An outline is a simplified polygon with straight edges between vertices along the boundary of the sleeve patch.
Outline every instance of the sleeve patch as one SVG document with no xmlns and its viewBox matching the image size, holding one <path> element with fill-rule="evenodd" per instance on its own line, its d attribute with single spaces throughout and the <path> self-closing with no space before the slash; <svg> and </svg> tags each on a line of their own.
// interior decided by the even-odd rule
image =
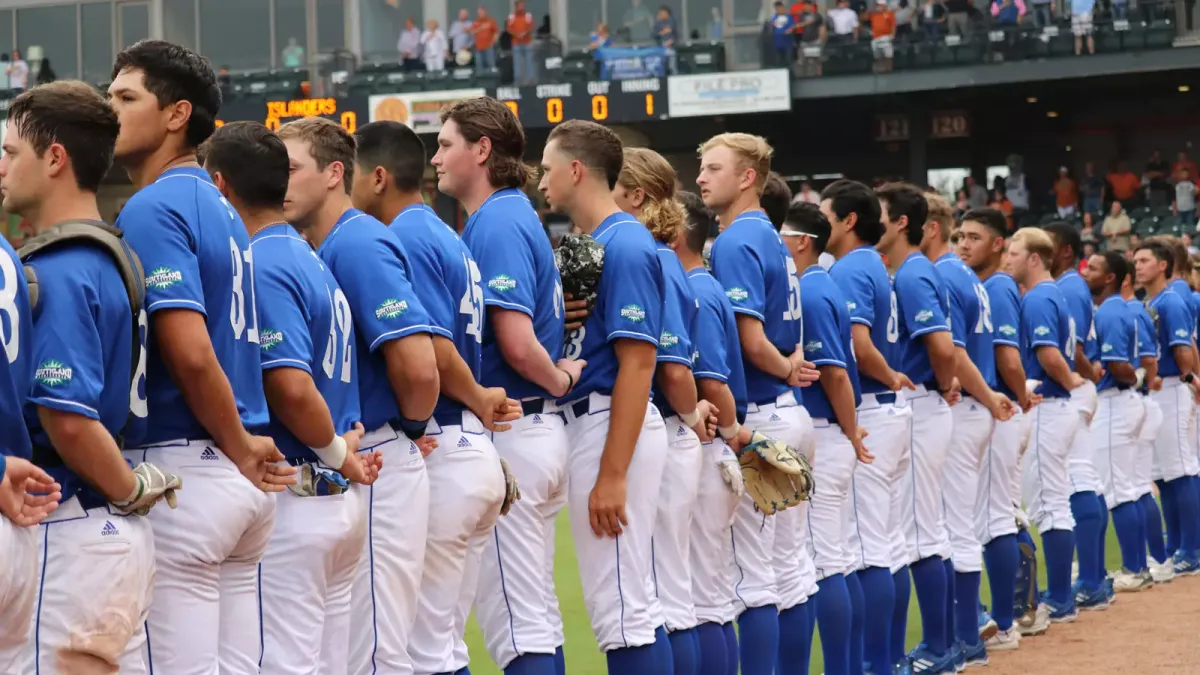
<svg viewBox="0 0 1200 675">
<path fill-rule="evenodd" d="M 919 323 L 923 323 L 928 321 L 933 318 L 934 314 L 931 310 L 920 310 L 915 316 L 915 321 Z"/>
<path fill-rule="evenodd" d="M 999 332 L 1005 336 L 1012 337 L 1016 335 L 1017 331 L 1016 327 L 1010 324 L 1004 324 L 999 326 Z"/>
<path fill-rule="evenodd" d="M 507 275 L 502 274 L 494 277 L 488 281 L 487 285 L 489 289 L 498 293 L 504 293 L 516 289 L 518 284 L 517 280 Z"/>
<path fill-rule="evenodd" d="M 661 347 L 666 348 L 676 347 L 679 343 L 679 336 L 673 334 L 668 331 L 662 331 L 659 342 Z"/>
<path fill-rule="evenodd" d="M 56 387 L 66 385 L 71 383 L 73 379 L 73 368 L 56 359 L 50 359 L 42 362 L 37 368 L 35 372 L 35 380 L 46 387 Z"/>
<path fill-rule="evenodd" d="M 732 302 L 740 303 L 746 301 L 749 297 L 749 293 L 743 288 L 735 287 L 727 290 L 725 293 L 728 299 Z"/>
<path fill-rule="evenodd" d="M 815 352 L 819 351 L 823 349 L 823 344 L 821 341 L 813 340 L 805 344 L 803 348 L 805 352 Z"/>
<path fill-rule="evenodd" d="M 261 351 L 270 351 L 284 342 L 284 332 L 271 329 L 265 329 L 260 332 L 260 347 Z"/>
<path fill-rule="evenodd" d="M 629 304 L 622 307 L 620 311 L 620 316 L 624 319 L 636 323 L 640 323 L 644 321 L 646 317 L 646 313 L 642 307 L 636 304 Z"/>
<path fill-rule="evenodd" d="M 1034 334 L 1038 336 L 1047 336 L 1050 332 L 1050 328 L 1046 326 L 1042 325 L 1038 326 L 1034 329 Z"/>
<path fill-rule="evenodd" d="M 409 308 L 407 301 L 394 298 L 388 298 L 381 303 L 375 310 L 375 315 L 376 319 L 392 319 L 400 317 L 407 312 Z"/>
<path fill-rule="evenodd" d="M 161 290 L 168 289 L 179 283 L 183 283 L 183 277 L 182 272 L 165 267 L 154 268 L 145 279 L 145 285 L 149 287 Z"/>
</svg>

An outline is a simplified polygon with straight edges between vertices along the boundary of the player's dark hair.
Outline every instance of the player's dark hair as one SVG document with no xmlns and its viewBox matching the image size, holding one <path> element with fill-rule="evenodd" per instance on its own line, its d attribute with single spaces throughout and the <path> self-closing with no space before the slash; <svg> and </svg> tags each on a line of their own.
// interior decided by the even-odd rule
<svg viewBox="0 0 1200 675">
<path fill-rule="evenodd" d="M 1148 240 L 1160 244 L 1173 254 L 1173 269 L 1182 272 L 1190 267 L 1187 247 L 1182 242 L 1181 238 L 1170 235 L 1157 235 Z M 1169 274 L 1168 277 L 1173 276 L 1173 274 Z"/>
<path fill-rule="evenodd" d="M 424 177 L 427 158 L 424 144 L 415 132 L 408 126 L 394 121 L 376 121 L 362 126 L 353 134 L 357 147 L 356 161 L 359 169 L 369 172 L 380 166 L 388 171 L 396 188 L 404 192 L 415 192 L 419 190 Z"/>
<path fill-rule="evenodd" d="M 280 137 L 259 122 L 240 121 L 227 124 L 217 129 L 210 138 L 203 143 L 199 150 L 199 157 L 203 166 L 213 176 L 220 174 L 240 200 L 248 207 L 282 209 L 289 185 L 289 158 L 287 149 Z"/>
<path fill-rule="evenodd" d="M 928 203 L 924 194 L 912 184 L 894 182 L 885 184 L 876 189 L 879 200 L 886 202 L 888 215 L 894 220 L 907 216 L 906 238 L 909 244 L 915 246 L 919 245 L 923 237 L 923 229 L 928 217 Z"/>
<path fill-rule="evenodd" d="M 64 80 L 38 86 L 21 94 L 12 101 L 8 113 L 8 118 L 20 136 L 28 141 L 39 158 L 55 143 L 62 145 L 70 159 L 77 186 L 82 190 L 96 193 L 104 177 L 112 166 L 116 139 L 119 132 L 118 118 L 106 100 L 92 85 L 78 81 Z"/>
<path fill-rule="evenodd" d="M 792 196 L 790 189 L 782 176 L 774 171 L 770 171 L 760 199 L 760 205 L 778 232 L 787 218 Z"/>
<path fill-rule="evenodd" d="M 555 127 L 548 136 L 547 143 L 557 142 L 559 151 L 579 162 L 589 169 L 601 173 L 605 178 L 610 191 L 615 187 L 623 164 L 623 147 L 620 138 L 609 128 L 592 121 L 570 120 Z"/>
<path fill-rule="evenodd" d="M 827 218 L 816 205 L 806 202 L 801 202 L 791 206 L 788 211 L 785 223 L 791 230 L 808 234 L 813 243 L 814 250 L 819 254 L 825 252 L 831 233 L 831 224 Z"/>
<path fill-rule="evenodd" d="M 182 46 L 165 41 L 147 39 L 138 42 L 121 51 L 117 57 L 110 76 L 114 79 L 125 70 L 142 70 L 145 89 L 157 98 L 160 109 L 183 100 L 191 103 L 192 111 L 187 124 L 186 140 L 189 147 L 196 148 L 212 134 L 222 99 L 216 76 L 208 59 Z"/>
<path fill-rule="evenodd" d="M 704 205 L 702 198 L 694 192 L 681 191 L 676 194 L 676 198 L 683 207 L 686 215 L 685 235 L 684 240 L 686 247 L 694 253 L 702 254 L 708 238 L 713 231 L 716 218 L 715 213 Z"/>
<path fill-rule="evenodd" d="M 1134 253 L 1143 250 L 1149 251 L 1157 260 L 1166 262 L 1165 275 L 1165 279 L 1171 279 L 1174 273 L 1174 256 L 1171 250 L 1161 242 L 1157 241 L 1147 241 L 1138 246 Z"/>
<path fill-rule="evenodd" d="M 852 213 L 856 214 L 855 234 L 865 243 L 874 247 L 882 237 L 883 229 L 881 222 L 881 209 L 878 196 L 865 184 L 841 178 L 828 186 L 821 193 L 821 200 L 830 200 L 831 211 L 840 219 L 845 219 Z"/>
<path fill-rule="evenodd" d="M 497 188 L 523 188 L 533 177 L 534 171 L 523 162 L 526 145 L 526 138 L 522 127 L 515 115 L 506 105 L 490 97 L 478 97 L 461 101 L 448 108 L 443 109 L 439 116 L 442 122 L 453 121 L 464 139 L 474 145 L 487 136 L 492 148 L 486 163 L 490 185 Z"/>
<path fill-rule="evenodd" d="M 1121 288 L 1125 279 L 1129 272 L 1129 266 L 1122 253 L 1114 251 L 1108 251 L 1102 254 L 1108 271 L 1114 275 L 1114 287 L 1118 292 Z"/>
<path fill-rule="evenodd" d="M 1063 221 L 1055 221 L 1044 226 L 1043 229 L 1051 236 L 1054 241 L 1056 249 L 1065 246 L 1070 249 L 1072 256 L 1072 262 L 1077 263 L 1082 255 L 1082 240 L 1080 232 L 1075 226 Z"/>
<path fill-rule="evenodd" d="M 989 207 L 982 207 L 967 211 L 961 218 L 961 223 L 974 222 L 981 224 L 992 234 L 997 237 L 1003 238 L 1007 236 L 1008 232 L 1007 227 L 1007 218 L 1002 212 L 997 209 Z"/>
<path fill-rule="evenodd" d="M 278 134 L 282 140 L 295 139 L 310 143 L 310 153 L 316 162 L 318 170 L 323 171 L 335 161 L 343 165 L 343 186 L 348 195 L 352 187 L 357 145 L 355 137 L 335 122 L 321 117 L 310 117 L 296 120 L 280 127 Z"/>
</svg>

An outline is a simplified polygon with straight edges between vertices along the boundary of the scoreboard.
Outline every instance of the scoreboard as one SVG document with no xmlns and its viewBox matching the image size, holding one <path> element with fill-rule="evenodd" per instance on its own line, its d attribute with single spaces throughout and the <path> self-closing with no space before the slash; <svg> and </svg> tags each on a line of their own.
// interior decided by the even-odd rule
<svg viewBox="0 0 1200 675">
<path fill-rule="evenodd" d="M 531 129 L 552 127 L 564 121 L 574 119 L 592 121 L 604 124 L 628 124 L 666 119 L 668 111 L 666 78 L 639 78 L 614 81 L 595 81 L 584 83 L 562 83 L 517 87 L 499 87 L 488 93 L 508 106 L 525 128 Z"/>
<path fill-rule="evenodd" d="M 323 117 L 339 123 L 342 127 L 351 133 L 355 132 L 359 124 L 360 115 L 364 116 L 365 124 L 365 100 L 350 98 L 319 98 L 284 100 L 271 100 L 252 97 L 246 98 L 235 98 L 222 104 L 216 123 L 218 127 L 227 122 L 238 121 L 253 121 L 261 123 L 276 132 L 281 125 L 293 120 L 308 117 Z"/>
</svg>

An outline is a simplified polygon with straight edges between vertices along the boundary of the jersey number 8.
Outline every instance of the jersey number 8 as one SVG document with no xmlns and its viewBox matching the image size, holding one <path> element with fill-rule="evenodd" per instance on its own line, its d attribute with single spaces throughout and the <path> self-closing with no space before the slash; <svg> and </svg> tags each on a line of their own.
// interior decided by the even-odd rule
<svg viewBox="0 0 1200 675">
<path fill-rule="evenodd" d="M 20 323 L 16 299 L 19 291 L 19 281 L 15 264 L 9 255 L 0 253 L 0 302 L 0 311 L 9 327 L 8 332 L 3 335 L 3 346 L 8 363 L 14 363 L 19 355 Z"/>
<path fill-rule="evenodd" d="M 230 320 L 235 340 L 240 340 L 245 332 L 248 341 L 253 344 L 259 344 L 258 323 L 254 284 L 254 263 L 251 249 L 241 250 L 234 238 L 229 238 L 233 271 L 232 299 L 230 311 Z M 250 304 L 248 313 L 246 306 L 246 287 L 249 288 Z M 247 328 L 247 319 L 253 322 L 253 327 Z"/>
</svg>

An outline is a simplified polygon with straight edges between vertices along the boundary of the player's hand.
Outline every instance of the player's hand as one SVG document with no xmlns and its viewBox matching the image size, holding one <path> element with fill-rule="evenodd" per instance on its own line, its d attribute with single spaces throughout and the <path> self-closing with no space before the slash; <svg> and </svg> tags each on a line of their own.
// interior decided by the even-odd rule
<svg viewBox="0 0 1200 675">
<path fill-rule="evenodd" d="M 623 533 L 622 527 L 628 524 L 626 513 L 626 482 L 624 477 L 605 477 L 603 473 L 598 477 L 589 497 L 588 505 L 590 525 L 594 534 L 598 537 L 616 537 Z"/>
<path fill-rule="evenodd" d="M 942 394 L 945 401 L 952 406 L 958 403 L 961 399 L 961 384 L 957 377 L 953 377 L 950 385 L 946 392 Z"/>
<path fill-rule="evenodd" d="M 1160 391 L 1163 385 L 1163 381 L 1161 377 L 1155 376 L 1151 382 L 1149 386 L 1149 391 Z"/>
<path fill-rule="evenodd" d="M 872 464 L 875 458 L 869 451 L 864 443 L 865 438 L 870 434 L 864 427 L 857 427 L 853 436 L 850 440 L 855 452 L 858 461 L 864 464 Z"/>
<path fill-rule="evenodd" d="M 1002 422 L 1010 419 L 1015 413 L 1014 405 L 1009 397 L 1000 393 L 992 391 L 991 396 L 991 400 L 988 406 L 989 410 L 995 419 Z"/>
<path fill-rule="evenodd" d="M 381 452 L 375 451 L 362 453 L 348 453 L 345 461 L 339 472 L 343 476 L 349 481 L 363 485 L 372 485 L 377 479 L 383 464 Z"/>
<path fill-rule="evenodd" d="M 583 326 L 587 319 L 590 313 L 590 308 L 586 300 L 575 300 L 571 293 L 564 293 L 565 309 L 565 321 L 566 319 L 565 331 L 568 333 Z"/>
<path fill-rule="evenodd" d="M 414 441 L 411 441 L 422 455 L 422 457 L 427 457 L 438 447 L 438 443 L 435 438 L 428 436 L 423 436 Z"/>
<path fill-rule="evenodd" d="M 795 386 L 806 387 L 819 380 L 820 373 L 816 368 L 815 364 L 805 360 L 801 354 L 800 350 L 796 350 L 789 358 L 792 369 L 787 381 L 790 386 Z"/>
<path fill-rule="evenodd" d="M 512 425 L 506 423 L 519 419 L 523 413 L 519 402 L 508 397 L 504 389 L 499 387 L 484 388 L 480 387 L 479 401 L 471 409 L 479 418 L 487 430 L 494 432 L 502 432 L 510 430 Z"/>
<path fill-rule="evenodd" d="M 1093 371 L 1094 377 L 1093 382 L 1098 384 L 1104 376 L 1106 372 L 1102 365 L 1096 365 Z"/>
<path fill-rule="evenodd" d="M 1069 389 L 1072 390 L 1084 385 L 1086 381 L 1083 377 L 1076 372 L 1071 372 L 1070 377 L 1068 381 Z"/>
<path fill-rule="evenodd" d="M 165 471 L 150 463 L 143 462 L 133 469 L 134 486 L 130 494 L 123 500 L 110 502 L 112 508 L 124 515 L 134 514 L 144 516 L 160 501 L 165 501 L 170 508 L 176 508 L 176 490 L 183 489 L 182 480 L 179 476 Z"/>
<path fill-rule="evenodd" d="M 580 381 L 582 371 L 587 364 L 585 360 L 579 359 L 572 360 L 563 358 L 558 360 L 556 364 L 557 369 L 564 372 L 569 375 L 571 379 L 568 382 L 565 389 L 555 395 L 560 398 L 567 395 Z"/>
<path fill-rule="evenodd" d="M 913 390 L 916 388 L 914 384 L 908 376 L 902 373 L 893 370 L 892 374 L 892 378 L 888 385 L 892 391 L 898 391 L 902 388 Z"/>
<path fill-rule="evenodd" d="M 281 464 L 286 459 L 270 437 L 247 434 L 245 436 L 246 453 L 238 464 L 239 471 L 263 492 L 280 492 L 296 482 L 297 468 Z"/>
<path fill-rule="evenodd" d="M 58 507 L 61 496 L 61 486 L 41 468 L 24 459 L 10 456 L 5 458 L 6 469 L 3 478 L 0 482 L 0 513 L 19 526 L 33 526 L 39 524 Z"/>
<path fill-rule="evenodd" d="M 719 411 L 716 406 L 706 400 L 699 400 L 696 410 L 699 413 L 700 419 L 696 426 L 692 428 L 696 433 L 702 443 L 707 443 L 712 441 L 716 437 L 717 417 Z"/>
</svg>

